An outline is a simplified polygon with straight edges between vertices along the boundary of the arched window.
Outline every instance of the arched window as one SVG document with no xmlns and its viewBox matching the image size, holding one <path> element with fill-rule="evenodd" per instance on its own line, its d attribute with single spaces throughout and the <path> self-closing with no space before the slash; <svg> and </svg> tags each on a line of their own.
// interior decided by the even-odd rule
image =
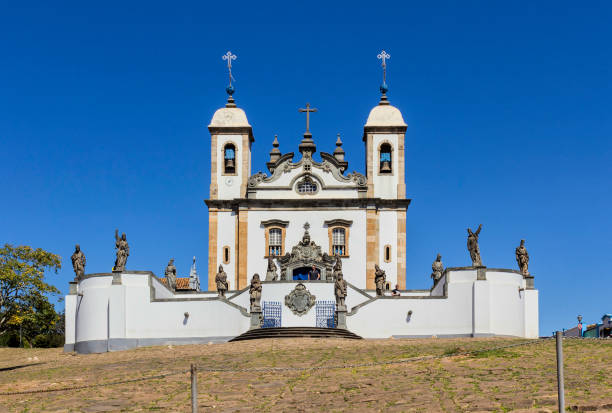
<svg viewBox="0 0 612 413">
<path fill-rule="evenodd" d="M 268 256 L 278 256 L 282 255 L 282 230 L 279 228 L 269 228 L 269 245 Z"/>
<path fill-rule="evenodd" d="M 316 182 L 309 176 L 307 176 L 297 183 L 296 188 L 297 192 L 300 194 L 307 195 L 311 195 L 317 192 L 318 190 L 318 186 Z"/>
<path fill-rule="evenodd" d="M 338 255 L 342 256 L 346 255 L 346 232 L 345 228 L 334 228 L 332 231 L 332 251 L 334 255 L 338 254 Z"/>
<path fill-rule="evenodd" d="M 387 262 L 391 262 L 391 246 L 389 245 L 385 245 L 384 250 L 384 261 Z"/>
<path fill-rule="evenodd" d="M 380 173 L 392 173 L 392 159 L 391 152 L 392 154 L 392 149 L 391 145 L 387 143 L 383 143 L 380 147 L 380 165 L 379 169 Z"/>
<path fill-rule="evenodd" d="M 228 264 L 230 261 L 230 250 L 229 246 L 225 246 L 223 249 L 223 262 L 224 264 Z"/>
<path fill-rule="evenodd" d="M 236 164 L 235 166 L 236 161 L 235 156 L 236 158 L 236 150 L 234 144 L 229 143 L 224 146 L 223 155 L 224 153 L 224 173 L 228 174 L 232 174 L 236 172 Z"/>
</svg>

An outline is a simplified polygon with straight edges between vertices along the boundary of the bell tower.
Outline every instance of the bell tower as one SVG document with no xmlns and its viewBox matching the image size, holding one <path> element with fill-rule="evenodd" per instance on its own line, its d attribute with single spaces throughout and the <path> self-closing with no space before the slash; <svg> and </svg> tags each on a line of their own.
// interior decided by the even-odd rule
<svg viewBox="0 0 612 413">
<path fill-rule="evenodd" d="M 388 200 L 404 200 L 406 196 L 404 143 L 407 127 L 399 110 L 390 104 L 387 97 L 388 87 L 386 83 L 386 60 L 391 57 L 383 50 L 377 57 L 382 60 L 383 81 L 380 87 L 381 97 L 378 105 L 371 110 L 364 128 L 363 140 L 365 144 L 367 185 L 367 197 Z M 391 287 L 396 283 L 400 289 L 405 288 L 406 264 L 406 207 L 378 207 L 373 204 L 366 210 L 366 242 L 367 246 L 366 265 L 366 286 L 370 289 L 374 289 L 374 274 L 376 264 L 385 270 Z"/>
<path fill-rule="evenodd" d="M 226 105 L 215 112 L 208 127 L 211 137 L 211 151 L 210 200 L 232 200 L 246 197 L 248 179 L 251 173 L 251 146 L 254 141 L 252 129 L 243 110 L 237 107 L 233 95 L 235 90 L 232 84 L 231 62 L 237 57 L 228 51 L 222 58 L 227 61 L 230 82 L 226 89 L 228 97 Z M 216 290 L 215 276 L 221 264 L 227 276 L 230 291 L 246 287 L 247 235 L 247 212 L 217 205 L 209 206 L 208 281 L 208 291 Z"/>
<path fill-rule="evenodd" d="M 386 81 L 386 59 L 391 57 L 383 50 L 377 57 L 382 60 L 383 76 L 383 81 L 380 87 L 381 97 L 378 105 L 371 110 L 364 128 L 363 140 L 366 146 L 366 172 L 368 180 L 368 197 L 388 199 L 405 199 L 405 178 L 404 167 L 405 163 L 404 150 L 404 143 L 407 126 L 404 122 L 401 112 L 395 107 L 390 104 L 386 95 L 388 88 Z"/>
</svg>

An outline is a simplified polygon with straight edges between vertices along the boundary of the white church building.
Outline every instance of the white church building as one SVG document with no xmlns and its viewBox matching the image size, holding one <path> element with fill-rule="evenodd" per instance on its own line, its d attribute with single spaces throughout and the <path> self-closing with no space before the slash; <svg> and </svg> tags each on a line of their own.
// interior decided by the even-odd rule
<svg viewBox="0 0 612 413">
<path fill-rule="evenodd" d="M 211 139 L 211 177 L 209 197 L 206 201 L 209 217 L 208 263 L 208 292 L 191 289 L 175 290 L 152 272 L 125 270 L 121 272 L 87 274 L 71 284 L 66 300 L 66 350 L 84 353 L 112 351 L 148 345 L 200 343 L 227 341 L 255 328 L 277 327 L 304 327 L 343 328 L 364 338 L 512 336 L 538 338 L 538 291 L 534 288 L 533 279 L 517 270 L 489 268 L 482 266 L 446 268 L 430 290 L 406 289 L 406 215 L 411 199 L 406 199 L 405 166 L 405 137 L 407 129 L 400 110 L 388 103 L 384 82 L 380 102 L 372 109 L 364 125 L 365 173 L 349 172 L 339 136 L 333 153 L 319 152 L 307 125 L 297 153 L 281 153 L 276 138 L 266 164 L 268 172 L 252 174 L 251 151 L 255 139 L 245 112 L 235 105 L 230 84 L 228 104 L 215 112 L 208 127 Z M 338 256 L 347 285 L 346 309 L 341 321 L 335 313 L 334 271 Z M 262 278 L 261 302 L 264 312 L 256 320 L 250 310 L 249 284 L 255 272 Z M 221 264 L 227 277 L 228 290 L 222 298 L 216 290 L 215 277 Z M 386 273 L 383 296 L 375 294 L 375 265 Z M 275 273 L 267 273 L 269 257 L 276 266 Z M 296 294 L 303 298 L 296 307 L 291 297 Z M 307 118 L 314 109 L 307 105 L 304 110 Z M 391 291 L 397 284 L 400 296 L 391 295 Z"/>
</svg>

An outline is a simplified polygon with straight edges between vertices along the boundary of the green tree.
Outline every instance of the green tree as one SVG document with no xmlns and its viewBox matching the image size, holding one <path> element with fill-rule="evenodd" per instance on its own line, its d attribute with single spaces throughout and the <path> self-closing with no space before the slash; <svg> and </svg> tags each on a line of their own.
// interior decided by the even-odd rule
<svg viewBox="0 0 612 413">
<path fill-rule="evenodd" d="M 52 271 L 56 273 L 61 267 L 61 257 L 40 248 L 34 249 L 28 246 L 14 246 L 6 244 L 0 250 L 0 335 L 17 330 L 21 327 L 31 338 L 33 334 L 44 334 L 44 330 L 57 328 L 56 324 L 61 321 L 53 306 L 49 301 L 47 295 L 60 293 L 58 289 L 44 281 L 45 271 Z"/>
</svg>

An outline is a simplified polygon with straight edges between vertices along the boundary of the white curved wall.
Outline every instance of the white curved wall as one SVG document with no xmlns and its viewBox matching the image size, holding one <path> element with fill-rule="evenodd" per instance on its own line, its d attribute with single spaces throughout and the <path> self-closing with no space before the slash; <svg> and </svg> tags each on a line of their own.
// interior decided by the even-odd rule
<svg viewBox="0 0 612 413">
<path fill-rule="evenodd" d="M 228 297 L 229 302 L 206 293 L 176 294 L 170 291 L 148 272 L 121 274 L 113 280 L 113 275 L 94 275 L 78 283 L 77 294 L 67 295 L 66 349 L 87 353 L 118 350 L 145 345 L 173 343 L 193 343 L 228 339 L 246 332 L 250 325 L 248 289 Z M 526 290 L 524 277 L 513 270 L 486 270 L 486 279 L 479 279 L 476 269 L 449 269 L 433 291 L 408 291 L 398 298 L 387 296 L 380 298 L 369 297 L 349 286 L 346 302 L 349 310 L 346 321 L 348 329 L 365 338 L 453 336 L 488 336 L 497 335 L 538 338 L 538 290 Z M 282 327 L 316 326 L 316 306 L 303 316 L 296 315 L 284 304 L 285 298 L 299 282 L 263 282 L 262 301 L 279 301 L 282 305 Z M 334 284 L 323 282 L 305 282 L 306 288 L 320 300 L 334 301 Z"/>
</svg>

